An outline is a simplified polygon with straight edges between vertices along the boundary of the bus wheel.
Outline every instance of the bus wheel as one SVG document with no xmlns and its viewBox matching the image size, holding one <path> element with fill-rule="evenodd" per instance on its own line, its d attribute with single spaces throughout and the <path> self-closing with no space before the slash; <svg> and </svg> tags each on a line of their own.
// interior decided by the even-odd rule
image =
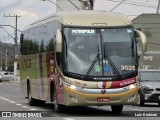
<svg viewBox="0 0 160 120">
<path fill-rule="evenodd" d="M 57 103 L 57 96 L 55 90 L 54 93 L 54 108 L 55 112 L 60 113 L 63 111 L 63 106 Z"/>
<path fill-rule="evenodd" d="M 28 98 L 27 96 L 28 100 L 28 104 L 31 106 L 34 106 L 36 104 L 36 100 L 32 98 L 31 94 L 30 85 L 28 82 L 27 86 L 27 90 Z"/>
<path fill-rule="evenodd" d="M 144 102 L 142 97 L 140 93 L 138 93 L 138 106 L 143 106 L 144 104 Z"/>
<path fill-rule="evenodd" d="M 112 112 L 116 114 L 118 114 L 122 112 L 123 106 L 124 105 L 111 105 Z"/>
</svg>

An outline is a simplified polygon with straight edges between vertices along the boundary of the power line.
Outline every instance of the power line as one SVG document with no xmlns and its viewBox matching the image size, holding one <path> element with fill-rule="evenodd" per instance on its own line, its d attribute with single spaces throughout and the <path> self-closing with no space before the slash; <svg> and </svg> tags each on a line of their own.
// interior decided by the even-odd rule
<svg viewBox="0 0 160 120">
<path fill-rule="evenodd" d="M 158 4 L 156 13 L 157 15 L 159 11 L 160 1 L 160 0 L 158 2 Z"/>
<path fill-rule="evenodd" d="M 73 6 L 79 10 L 81 9 L 77 7 L 72 1 L 68 0 Z"/>
<path fill-rule="evenodd" d="M 8 35 L 14 39 L 15 39 L 8 31 L 1 26 L 0 27 L 0 28 L 4 30 Z"/>
<path fill-rule="evenodd" d="M 126 0 L 121 1 L 117 6 L 116 6 L 112 9 L 110 10 L 113 11 L 115 9 L 125 1 Z"/>
<path fill-rule="evenodd" d="M 54 2 L 50 0 L 41 0 L 44 1 L 48 1 L 52 3 L 62 11 L 64 10 L 58 5 Z"/>
<path fill-rule="evenodd" d="M 125 1 L 124 4 L 127 4 L 137 6 L 151 8 L 155 8 L 157 7 L 152 5 L 146 4 L 144 4 L 136 2 L 129 2 Z M 120 1 L 114 0 L 106 0 L 109 1 L 114 2 L 118 2 Z"/>
</svg>

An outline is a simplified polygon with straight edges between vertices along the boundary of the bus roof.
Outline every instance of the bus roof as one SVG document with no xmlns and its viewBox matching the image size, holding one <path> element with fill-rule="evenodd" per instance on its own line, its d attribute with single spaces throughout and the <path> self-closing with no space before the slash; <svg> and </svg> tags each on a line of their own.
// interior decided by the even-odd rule
<svg viewBox="0 0 160 120">
<path fill-rule="evenodd" d="M 30 28 L 35 27 L 43 24 L 51 22 L 55 20 L 56 20 L 63 24 L 63 25 L 76 26 L 108 26 L 127 26 L 132 24 L 129 18 L 126 16 L 120 13 L 114 12 L 99 11 L 83 10 L 79 10 L 81 11 L 64 12 L 58 12 L 55 14 L 42 19 L 35 22 L 28 27 Z"/>
</svg>

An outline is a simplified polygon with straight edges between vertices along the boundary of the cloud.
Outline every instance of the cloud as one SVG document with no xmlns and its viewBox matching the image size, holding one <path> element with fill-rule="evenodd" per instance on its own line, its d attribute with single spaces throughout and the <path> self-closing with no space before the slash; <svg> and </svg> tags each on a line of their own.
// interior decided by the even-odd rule
<svg viewBox="0 0 160 120">
<path fill-rule="evenodd" d="M 14 13 L 18 15 L 19 16 L 21 16 L 19 20 L 18 21 L 18 25 L 19 29 L 23 30 L 24 28 L 36 20 L 40 18 L 39 17 L 35 12 L 29 11 L 22 9 L 18 9 L 14 10 Z"/>
<path fill-rule="evenodd" d="M 23 0 L 5 0 L 1 1 L 0 7 L 0 11 L 4 11 L 17 6 L 21 4 Z"/>
<path fill-rule="evenodd" d="M 19 16 L 23 17 L 27 15 L 29 16 L 36 17 L 37 17 L 37 14 L 33 12 L 21 9 L 15 9 L 14 12 L 16 14 Z"/>
</svg>

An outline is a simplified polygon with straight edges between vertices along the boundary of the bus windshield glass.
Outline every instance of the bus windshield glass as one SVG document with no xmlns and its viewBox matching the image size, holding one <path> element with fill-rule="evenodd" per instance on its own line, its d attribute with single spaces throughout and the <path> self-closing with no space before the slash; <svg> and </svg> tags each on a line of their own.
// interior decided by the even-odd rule
<svg viewBox="0 0 160 120">
<path fill-rule="evenodd" d="M 97 28 L 93 28 L 89 29 L 85 28 L 64 28 L 64 38 L 66 42 L 64 42 L 65 52 L 65 71 L 69 72 L 69 73 L 82 75 L 87 76 L 107 77 L 120 76 L 133 73 L 133 72 L 137 71 L 137 64 L 136 41 L 135 41 L 133 28 L 102 28 L 104 29 Z"/>
</svg>

